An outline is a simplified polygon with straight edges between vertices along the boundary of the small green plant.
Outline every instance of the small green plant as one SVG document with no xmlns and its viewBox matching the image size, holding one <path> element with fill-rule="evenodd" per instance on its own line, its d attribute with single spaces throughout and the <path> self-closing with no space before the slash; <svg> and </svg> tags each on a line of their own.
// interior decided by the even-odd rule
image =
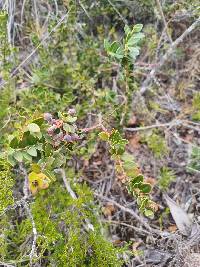
<svg viewBox="0 0 200 267">
<path fill-rule="evenodd" d="M 7 115 L 9 107 L 9 103 L 11 99 L 13 99 L 14 94 L 12 90 L 13 85 L 13 81 L 8 81 L 9 77 L 9 75 L 13 66 L 13 63 L 11 63 L 11 58 L 12 48 L 8 41 L 7 29 L 7 25 L 8 15 L 6 11 L 0 11 L 0 63 L 0 84 L 1 88 L 5 80 L 7 83 L 5 87 L 0 89 L 1 90 L 0 109 L 0 127 L 2 127 L 3 122 L 3 118 Z"/>
<path fill-rule="evenodd" d="M 200 121 L 200 94 L 199 92 L 195 94 L 193 100 L 192 106 L 193 110 L 192 119 L 196 121 Z"/>
<path fill-rule="evenodd" d="M 157 158 L 160 158 L 167 154 L 168 154 L 168 148 L 165 140 L 161 135 L 156 132 L 153 132 L 153 133 L 145 137 L 144 140 Z"/>
<path fill-rule="evenodd" d="M 165 190 L 169 187 L 170 183 L 174 181 L 175 179 L 176 178 L 174 173 L 173 170 L 172 170 L 167 167 L 162 167 L 160 170 L 160 174 L 158 178 L 159 179 L 158 182 L 161 189 Z"/>
<path fill-rule="evenodd" d="M 140 24 L 136 24 L 131 28 L 127 25 L 125 25 L 124 29 L 125 35 L 122 41 L 122 42 L 117 41 L 113 41 L 111 44 L 107 39 L 104 42 L 104 46 L 106 51 L 109 56 L 117 61 L 123 65 L 121 66 L 125 66 L 128 64 L 133 64 L 140 52 L 140 46 L 139 46 L 141 41 L 144 37 L 144 35 L 141 31 L 144 25 Z"/>
<path fill-rule="evenodd" d="M 109 42 L 106 38 L 104 41 L 104 47 L 110 59 L 118 63 L 120 67 L 120 75 L 121 79 L 125 84 L 124 102 L 120 110 L 121 116 L 120 124 L 123 125 L 124 118 L 126 119 L 128 111 L 128 107 L 131 102 L 132 98 L 132 92 L 136 86 L 135 81 L 131 73 L 136 59 L 140 53 L 141 42 L 144 38 L 144 34 L 142 32 L 143 24 L 137 24 L 132 27 L 125 25 L 124 30 L 125 33 L 122 41 L 117 41 Z"/>
<path fill-rule="evenodd" d="M 200 147 L 196 146 L 192 148 L 191 154 L 189 159 L 189 163 L 188 164 L 187 169 L 192 172 L 196 172 L 194 171 L 199 172 L 200 170 Z"/>
<path fill-rule="evenodd" d="M 144 176 L 139 172 L 136 164 L 133 158 L 129 153 L 125 152 L 125 145 L 127 144 L 127 140 L 122 138 L 120 134 L 117 130 L 112 130 L 111 132 L 105 131 L 101 132 L 99 135 L 102 140 L 107 141 L 110 146 L 110 152 L 112 156 L 116 163 L 116 170 L 126 185 L 129 193 L 136 197 L 137 201 L 140 211 L 144 213 L 147 216 L 153 216 L 154 205 L 153 201 L 150 200 L 149 195 L 151 191 L 151 184 L 144 182 Z"/>
<path fill-rule="evenodd" d="M 14 201 L 13 196 L 12 190 L 14 185 L 14 182 L 11 175 L 11 170 L 10 166 L 6 160 L 0 159 L 0 198 L 0 213 L 9 205 L 13 204 Z"/>
</svg>

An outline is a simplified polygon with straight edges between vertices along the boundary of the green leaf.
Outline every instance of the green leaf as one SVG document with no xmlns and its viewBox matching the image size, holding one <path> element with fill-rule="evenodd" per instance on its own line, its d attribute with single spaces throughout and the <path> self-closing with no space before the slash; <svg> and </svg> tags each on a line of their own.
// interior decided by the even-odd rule
<svg viewBox="0 0 200 267">
<path fill-rule="evenodd" d="M 74 133 L 75 131 L 74 127 L 71 125 L 67 123 L 64 123 L 63 125 L 63 129 L 68 133 Z"/>
<path fill-rule="evenodd" d="M 129 47 L 129 52 L 130 50 L 129 55 L 134 61 L 136 58 L 140 53 L 139 47 Z"/>
<path fill-rule="evenodd" d="M 134 160 L 133 154 L 132 156 L 130 153 L 126 152 L 121 156 L 121 159 L 125 162 L 133 162 Z"/>
<path fill-rule="evenodd" d="M 109 49 L 109 52 L 116 53 L 116 52 L 119 48 L 121 46 L 119 42 L 115 41 L 114 41 L 111 45 Z"/>
<path fill-rule="evenodd" d="M 31 136 L 30 132 L 25 132 L 23 135 L 22 139 L 19 143 L 19 147 L 21 148 L 25 148 L 27 146 L 33 145 L 37 143 L 37 139 L 32 135 Z"/>
<path fill-rule="evenodd" d="M 27 152 L 23 151 L 22 154 L 23 154 L 23 158 L 30 162 L 31 160 L 32 162 L 32 158 Z"/>
<path fill-rule="evenodd" d="M 104 39 L 104 47 L 106 51 L 108 51 L 110 47 L 110 44 L 108 40 L 106 39 Z"/>
<path fill-rule="evenodd" d="M 120 140 L 122 140 L 122 138 L 119 132 L 117 131 L 119 130 L 112 130 L 111 134 L 110 135 L 109 139 L 113 144 L 118 143 L 119 143 Z"/>
<path fill-rule="evenodd" d="M 144 38 L 144 34 L 142 33 L 137 33 L 132 36 L 131 37 L 128 41 L 127 44 L 129 47 L 133 46 L 137 44 L 138 44 L 138 42 L 142 40 Z"/>
<path fill-rule="evenodd" d="M 23 159 L 23 155 L 21 151 L 18 151 L 14 152 L 13 156 L 18 162 L 22 162 Z"/>
<path fill-rule="evenodd" d="M 33 123 L 39 125 L 37 126 L 41 126 L 44 122 L 44 118 L 42 117 L 38 117 L 40 118 L 36 118 L 36 119 L 32 121 Z"/>
<path fill-rule="evenodd" d="M 53 146 L 51 144 L 47 143 L 45 147 L 45 156 L 48 157 L 51 155 L 52 155 L 53 151 Z"/>
<path fill-rule="evenodd" d="M 139 175 L 137 176 L 133 179 L 131 180 L 131 184 L 139 183 L 143 182 L 144 178 L 142 175 Z"/>
<path fill-rule="evenodd" d="M 125 25 L 124 30 L 126 35 L 128 35 L 131 31 L 130 27 L 127 25 Z"/>
<path fill-rule="evenodd" d="M 149 193 L 150 193 L 151 189 L 151 185 L 146 183 L 147 184 L 144 183 L 142 184 L 141 184 L 139 188 L 142 192 L 146 194 Z"/>
<path fill-rule="evenodd" d="M 42 133 L 40 132 L 32 132 L 32 135 L 37 138 L 40 139 L 42 138 Z"/>
<path fill-rule="evenodd" d="M 60 165 L 63 165 L 65 163 L 66 159 L 67 158 L 63 157 L 65 156 L 59 153 L 54 153 L 55 159 L 53 163 L 52 164 L 52 168 L 58 168 L 62 166 Z"/>
<path fill-rule="evenodd" d="M 144 212 L 145 216 L 149 217 L 153 217 L 154 215 L 153 211 L 148 209 L 145 209 Z"/>
<path fill-rule="evenodd" d="M 41 168 L 39 164 L 33 163 L 31 166 L 32 172 L 37 173 L 41 173 Z"/>
<path fill-rule="evenodd" d="M 72 123 L 76 122 L 77 118 L 78 117 L 75 117 L 68 115 L 66 119 L 68 121 L 66 122 Z"/>
<path fill-rule="evenodd" d="M 109 133 L 107 132 L 100 132 L 99 135 L 100 139 L 104 141 L 108 141 L 109 139 Z"/>
<path fill-rule="evenodd" d="M 49 178 L 53 181 L 57 180 L 56 179 L 55 175 L 52 171 L 48 170 L 44 170 L 43 173 Z"/>
<path fill-rule="evenodd" d="M 31 147 L 27 149 L 27 153 L 32 156 L 35 157 L 37 156 L 37 151 L 35 147 Z"/>
<path fill-rule="evenodd" d="M 10 147 L 13 148 L 17 148 L 19 143 L 18 139 L 16 138 L 18 137 L 14 137 L 10 142 Z"/>
<path fill-rule="evenodd" d="M 27 127 L 30 132 L 36 133 L 40 132 L 40 127 L 35 123 L 30 123 Z"/>
<path fill-rule="evenodd" d="M 136 26 L 135 24 L 133 28 L 132 31 L 133 32 L 137 33 L 141 31 L 143 27 L 143 24 L 136 24 Z"/>
<path fill-rule="evenodd" d="M 12 155 L 8 155 L 7 159 L 10 164 L 14 167 L 16 165 L 16 161 Z"/>
</svg>

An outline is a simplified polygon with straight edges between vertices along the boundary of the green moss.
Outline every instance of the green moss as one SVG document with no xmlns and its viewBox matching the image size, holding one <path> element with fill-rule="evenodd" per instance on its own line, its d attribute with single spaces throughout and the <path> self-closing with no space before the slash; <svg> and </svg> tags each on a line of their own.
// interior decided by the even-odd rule
<svg viewBox="0 0 200 267">
<path fill-rule="evenodd" d="M 168 148 L 165 140 L 161 135 L 156 132 L 154 132 L 149 136 L 145 137 L 145 139 L 144 139 L 148 146 L 152 151 L 157 158 L 161 158 L 162 157 L 168 153 Z"/>
<path fill-rule="evenodd" d="M 159 187 L 160 185 L 161 189 L 165 189 L 164 190 L 168 188 L 171 182 L 175 180 L 176 177 L 175 176 L 174 172 L 170 169 L 167 167 L 162 167 L 160 171 L 159 180 L 158 179 Z"/>
<path fill-rule="evenodd" d="M 13 204 L 13 199 L 12 190 L 14 183 L 14 182 L 11 176 L 11 172 L 9 164 L 5 161 L 6 160 L 0 159 L 0 213 L 2 213 L 5 208 L 9 205 Z"/>
<path fill-rule="evenodd" d="M 123 261 L 118 258 L 124 250 L 115 248 L 102 234 L 102 228 L 98 221 L 98 213 L 93 201 L 91 192 L 86 185 L 74 185 L 74 189 L 79 197 L 74 200 L 70 197 L 64 188 L 59 183 L 54 183 L 50 190 L 38 194 L 34 203 L 30 204 L 37 231 L 37 257 L 34 258 L 34 263 L 42 262 L 42 266 L 50 266 L 52 265 L 68 267 L 87 266 L 96 266 L 101 267 L 106 266 L 111 266 L 115 267 L 122 266 Z M 18 266 L 22 266 L 19 262 L 28 263 L 27 255 L 31 252 L 31 242 L 32 230 L 32 225 L 30 220 L 25 213 L 21 222 L 14 221 L 13 229 L 9 229 L 7 236 L 9 240 L 9 245 L 3 242 L 1 250 L 4 255 L 3 259 L 18 261 Z M 87 230 L 88 220 L 93 226 L 95 231 Z"/>
</svg>

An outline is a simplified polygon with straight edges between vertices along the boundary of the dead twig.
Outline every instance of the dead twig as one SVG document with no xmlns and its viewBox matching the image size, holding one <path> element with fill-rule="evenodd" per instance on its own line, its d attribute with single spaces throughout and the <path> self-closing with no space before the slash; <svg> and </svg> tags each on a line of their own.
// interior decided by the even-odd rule
<svg viewBox="0 0 200 267">
<path fill-rule="evenodd" d="M 119 208 L 123 211 L 127 213 L 128 213 L 142 225 L 148 230 L 149 230 L 149 235 L 150 233 L 152 234 L 156 234 L 160 236 L 163 236 L 163 233 L 160 231 L 156 229 L 151 228 L 145 221 L 132 210 L 128 208 L 123 206 L 115 201 L 109 198 L 99 194 L 95 192 L 94 191 L 94 195 L 98 198 L 110 203 L 114 204 L 115 206 Z"/>
<path fill-rule="evenodd" d="M 161 4 L 159 0 L 156 0 L 156 1 L 158 8 L 160 14 L 164 25 L 165 30 L 167 34 L 169 40 L 172 45 L 172 41 L 173 42 L 169 32 L 168 25 L 165 18 L 162 8 Z"/>
<path fill-rule="evenodd" d="M 140 94 L 142 95 L 148 90 L 149 86 L 149 85 L 153 79 L 154 79 L 155 75 L 165 63 L 169 58 L 174 51 L 175 48 L 181 43 L 182 43 L 185 38 L 200 24 L 200 16 L 188 29 L 184 31 L 182 35 L 175 40 L 171 45 L 170 47 L 164 55 L 160 60 L 157 65 L 157 66 L 152 69 L 147 78 L 143 83 L 140 90 Z"/>
</svg>

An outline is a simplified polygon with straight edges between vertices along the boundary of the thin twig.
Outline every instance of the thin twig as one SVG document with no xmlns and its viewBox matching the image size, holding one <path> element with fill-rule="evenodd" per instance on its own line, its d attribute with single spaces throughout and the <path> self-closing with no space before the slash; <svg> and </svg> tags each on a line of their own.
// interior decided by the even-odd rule
<svg viewBox="0 0 200 267">
<path fill-rule="evenodd" d="M 10 81 L 10 79 L 13 79 L 22 66 L 24 66 L 27 61 L 28 63 L 28 61 L 37 51 L 46 40 L 50 37 L 52 33 L 54 33 L 59 26 L 63 23 L 66 18 L 68 18 L 69 14 L 71 10 L 70 8 L 69 11 L 63 16 L 62 17 L 58 22 L 56 26 L 45 36 L 44 37 L 41 41 L 31 53 L 17 66 L 10 76 L 8 80 L 5 81 L 5 80 L 0 83 L 0 88 L 2 87 Z"/>
<path fill-rule="evenodd" d="M 9 210 L 13 210 L 14 208 L 14 211 L 17 207 L 24 206 L 24 203 L 31 197 L 29 196 L 28 198 L 24 197 L 21 199 L 17 201 L 12 205 L 7 206 L 0 215 L 1 218 L 6 212 L 8 212 Z"/>
<path fill-rule="evenodd" d="M 25 208 L 27 213 L 32 225 L 33 239 L 31 250 L 30 255 L 29 253 L 30 261 L 30 266 L 34 265 L 33 264 L 33 259 L 35 255 L 36 246 L 37 240 L 37 231 L 34 219 L 30 208 L 27 202 L 25 202 L 24 207 Z"/>
<path fill-rule="evenodd" d="M 37 231 L 34 219 L 30 208 L 28 203 L 25 201 L 24 202 L 24 207 L 30 220 L 32 225 L 33 239 L 31 250 L 30 255 L 29 253 L 30 261 L 30 266 L 34 265 L 33 264 L 33 258 L 35 254 L 37 239 Z M 25 168 L 24 168 L 22 164 L 20 164 L 20 169 L 23 173 L 24 177 L 24 185 L 23 189 L 24 197 L 26 199 L 28 198 L 30 194 L 29 193 L 29 184 L 28 175 Z"/>
<path fill-rule="evenodd" d="M 163 12 L 161 4 L 159 0 L 156 0 L 156 1 L 158 8 L 160 14 L 163 21 L 164 26 L 169 40 L 172 45 L 172 41 L 173 42 L 169 32 L 168 26 Z"/>
<path fill-rule="evenodd" d="M 144 221 L 144 220 L 132 210 L 128 208 L 123 206 L 115 201 L 111 199 L 99 194 L 95 192 L 94 191 L 94 195 L 99 198 L 103 200 L 113 204 L 125 212 L 128 213 L 142 225 L 147 229 L 151 232 L 149 233 L 154 233 L 159 235 L 161 236 L 164 234 L 160 231 L 152 228 L 145 222 Z"/>
<path fill-rule="evenodd" d="M 61 174 L 65 187 L 70 195 L 73 199 L 77 199 L 77 197 L 75 193 L 72 189 L 69 182 L 67 180 L 66 175 L 64 169 L 59 169 L 59 171 Z"/>
<path fill-rule="evenodd" d="M 119 16 L 124 23 L 125 24 L 127 24 L 127 21 L 121 14 L 112 2 L 111 0 L 107 0 L 111 6 L 112 6 L 115 11 Z"/>
<path fill-rule="evenodd" d="M 156 67 L 154 67 L 148 75 L 147 80 L 146 78 L 142 85 L 140 91 L 141 96 L 143 94 L 148 90 L 150 82 L 153 80 L 155 75 L 165 63 L 169 58 L 174 51 L 174 50 L 194 29 L 199 25 L 200 21 L 200 16 L 188 29 L 184 31 L 182 35 L 175 40 L 171 45 L 170 47 L 162 58 L 161 58 Z"/>
<path fill-rule="evenodd" d="M 142 127 L 132 128 L 124 128 L 124 130 L 133 132 L 138 131 L 148 130 L 151 129 L 156 128 L 160 128 L 165 127 L 163 128 L 170 126 L 171 129 L 172 126 L 176 126 L 181 124 L 181 121 L 177 120 L 174 120 L 168 123 L 164 123 L 160 124 L 160 123 L 152 125 Z"/>
</svg>

